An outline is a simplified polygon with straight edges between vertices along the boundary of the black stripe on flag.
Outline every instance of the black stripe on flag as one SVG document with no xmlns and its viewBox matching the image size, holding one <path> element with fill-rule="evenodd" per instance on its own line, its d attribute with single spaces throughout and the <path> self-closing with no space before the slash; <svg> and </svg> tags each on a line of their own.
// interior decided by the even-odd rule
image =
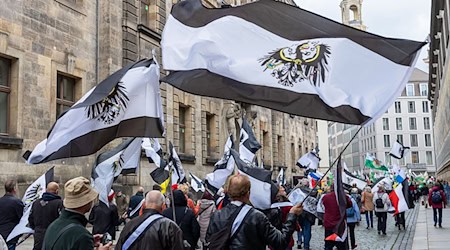
<svg viewBox="0 0 450 250">
<path fill-rule="evenodd" d="M 340 218 L 338 223 L 335 227 L 333 231 L 342 239 L 345 240 L 346 234 L 345 236 L 346 227 L 347 229 L 346 220 L 346 216 L 347 200 L 343 185 L 342 178 L 343 168 L 341 162 L 342 161 L 340 157 L 339 156 L 334 183 L 334 188 L 340 214 Z"/>
<path fill-rule="evenodd" d="M 165 170 L 164 167 L 158 167 L 150 173 L 150 174 L 152 178 L 156 183 L 161 184 L 169 178 L 169 171 Z"/>
<path fill-rule="evenodd" d="M 252 129 L 245 118 L 244 117 L 242 124 L 242 128 L 247 135 L 248 136 L 246 140 L 242 143 L 248 150 L 254 154 L 261 148 L 261 145 L 257 140 L 252 130 Z M 242 142 L 243 138 L 244 140 L 243 136 L 241 136 L 240 141 Z"/>
</svg>

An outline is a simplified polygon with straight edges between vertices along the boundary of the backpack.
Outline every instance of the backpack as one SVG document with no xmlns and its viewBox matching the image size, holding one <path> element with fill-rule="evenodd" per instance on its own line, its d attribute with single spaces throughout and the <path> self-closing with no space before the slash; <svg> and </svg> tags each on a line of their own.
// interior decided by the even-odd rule
<svg viewBox="0 0 450 250">
<path fill-rule="evenodd" d="M 354 217 L 355 213 L 355 211 L 353 207 L 353 205 L 351 208 L 347 208 L 346 211 L 347 217 Z"/>
<path fill-rule="evenodd" d="M 431 197 L 432 203 L 434 204 L 438 204 L 442 202 L 442 197 L 440 191 L 433 191 Z"/>
<path fill-rule="evenodd" d="M 375 201 L 376 208 L 384 208 L 384 203 L 382 197 L 378 197 Z"/>
</svg>

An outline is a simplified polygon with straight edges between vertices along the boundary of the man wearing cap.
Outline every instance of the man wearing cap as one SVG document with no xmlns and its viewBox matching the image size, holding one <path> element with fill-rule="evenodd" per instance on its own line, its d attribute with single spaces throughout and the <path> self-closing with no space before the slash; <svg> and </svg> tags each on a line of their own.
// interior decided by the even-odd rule
<svg viewBox="0 0 450 250">
<path fill-rule="evenodd" d="M 143 215 L 135 218 L 128 222 L 123 229 L 117 242 L 116 249 L 125 250 L 138 250 L 142 249 L 163 250 L 179 250 L 184 249 L 183 240 L 183 233 L 176 223 L 169 219 L 162 216 L 161 214 L 164 208 L 165 208 L 164 197 L 160 191 L 154 190 L 147 193 L 145 200 L 145 208 L 143 211 Z"/>
<path fill-rule="evenodd" d="M 91 209 L 95 199 L 98 197 L 98 193 L 94 190 L 92 188 L 89 180 L 83 177 L 78 177 L 68 181 L 65 185 L 65 189 L 64 191 L 65 197 L 63 203 L 65 208 L 62 212 L 59 218 L 54 221 L 48 228 L 45 235 L 42 249 L 46 250 L 59 249 L 71 249 L 88 250 L 96 248 L 100 250 L 110 249 L 112 242 L 105 245 L 100 243 L 101 235 L 93 235 L 89 233 L 85 227 L 88 221 L 85 216 Z"/>
</svg>

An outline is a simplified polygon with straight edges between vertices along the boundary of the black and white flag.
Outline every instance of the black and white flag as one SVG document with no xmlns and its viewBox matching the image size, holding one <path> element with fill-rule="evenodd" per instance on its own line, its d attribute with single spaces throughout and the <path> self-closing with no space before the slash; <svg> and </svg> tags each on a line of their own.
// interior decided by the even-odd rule
<svg viewBox="0 0 450 250">
<path fill-rule="evenodd" d="M 237 152 L 233 149 L 231 149 L 231 153 L 236 163 L 237 169 L 238 167 L 239 174 L 245 175 L 249 177 L 251 184 L 250 197 L 250 201 L 255 208 L 264 210 L 270 208 L 272 203 L 275 199 L 276 195 L 278 191 L 278 187 L 271 181 L 272 172 L 261 168 L 253 167 L 251 164 L 242 160 Z"/>
<path fill-rule="evenodd" d="M 100 154 L 97 158 L 91 175 L 93 188 L 99 193 L 99 200 L 108 206 L 109 206 L 108 195 L 110 193 L 112 185 L 115 179 L 121 174 L 135 173 L 139 166 L 140 161 L 142 138 L 128 138 L 112 150 Z"/>
<path fill-rule="evenodd" d="M 278 173 L 277 180 L 277 184 L 280 186 L 284 186 L 286 183 L 285 177 L 284 168 L 280 168 L 279 175 Z"/>
<path fill-rule="evenodd" d="M 207 174 L 205 179 L 206 187 L 215 194 L 225 183 L 228 177 L 234 172 L 235 164 L 234 158 L 231 155 L 230 149 L 234 148 L 234 143 L 233 136 L 229 135 L 224 147 L 224 153 L 222 157 L 215 165 L 214 172 Z"/>
<path fill-rule="evenodd" d="M 165 25 L 161 43 L 164 69 L 172 72 L 162 80 L 189 93 L 245 102 L 296 115 L 351 124 L 365 124 L 380 117 L 401 93 L 412 72 L 416 57 L 426 43 L 399 39 L 387 38 L 352 28 L 299 8 L 271 0 L 262 0 L 231 8 L 211 9 L 203 7 L 200 0 L 186 0 L 174 5 Z"/>
<path fill-rule="evenodd" d="M 163 115 L 159 85 L 159 76 L 160 70 L 158 64 L 151 59 L 146 59 L 125 67 L 108 77 L 87 93 L 76 103 L 59 117 L 49 132 L 46 139 L 39 143 L 32 152 L 27 151 L 24 156 L 29 164 L 37 164 L 57 159 L 89 155 L 96 152 L 109 142 L 118 137 L 162 137 L 164 132 Z"/>
<path fill-rule="evenodd" d="M 242 127 L 240 131 L 240 139 L 239 152 L 240 156 L 244 161 L 253 162 L 255 157 L 256 152 L 261 148 L 260 144 L 257 140 L 253 132 L 251 127 L 248 123 L 245 118 L 243 118 Z"/>
<path fill-rule="evenodd" d="M 176 152 L 171 142 L 169 142 L 169 150 L 170 154 L 169 159 L 169 168 L 173 168 L 172 177 L 172 185 L 178 183 L 185 183 L 186 181 L 186 177 L 185 172 L 182 165 L 177 153 Z"/>
<path fill-rule="evenodd" d="M 404 155 L 405 150 L 410 149 L 410 147 L 406 147 L 403 145 L 397 140 L 394 144 L 392 148 L 389 153 L 392 156 L 397 159 L 402 159 Z"/>
<path fill-rule="evenodd" d="M 299 159 L 296 164 L 298 166 L 301 168 L 311 169 L 313 170 L 317 170 L 319 163 L 321 159 L 313 152 L 308 152 L 300 158 Z"/>
<path fill-rule="evenodd" d="M 203 184 L 202 180 L 196 176 L 191 173 L 189 173 L 191 178 L 191 186 L 194 190 L 196 192 L 205 192 L 205 186 Z"/>
<path fill-rule="evenodd" d="M 360 190 L 365 190 L 363 189 L 367 186 L 367 182 L 366 181 L 359 178 L 353 174 L 348 171 L 349 170 L 344 169 L 344 171 L 342 175 L 342 182 L 343 184 L 347 184 L 349 186 L 353 186 L 353 184 L 356 184 L 356 187 Z"/>
<path fill-rule="evenodd" d="M 162 149 L 160 144 L 157 138 L 144 138 L 142 143 L 142 147 L 145 151 L 146 155 L 150 162 L 155 163 L 156 167 L 150 174 L 153 179 L 156 183 L 161 184 L 169 178 L 169 167 L 164 159 Z"/>
<path fill-rule="evenodd" d="M 54 169 L 53 167 L 48 170 L 28 187 L 22 199 L 24 206 L 23 214 L 18 224 L 14 228 L 5 240 L 7 242 L 22 234 L 29 234 L 34 233 L 34 230 L 28 227 L 29 217 L 31 211 L 32 203 L 37 200 L 41 198 L 43 193 L 46 192 L 46 187 L 49 182 L 53 181 L 54 177 Z"/>
</svg>

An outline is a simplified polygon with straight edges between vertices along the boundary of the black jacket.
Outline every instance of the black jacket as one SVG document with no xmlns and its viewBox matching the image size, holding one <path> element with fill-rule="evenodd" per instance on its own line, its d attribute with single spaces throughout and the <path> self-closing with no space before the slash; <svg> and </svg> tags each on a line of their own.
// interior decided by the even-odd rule
<svg viewBox="0 0 450 250">
<path fill-rule="evenodd" d="M 34 250 L 42 250 L 42 244 L 44 239 L 45 233 L 49 225 L 60 216 L 60 214 L 63 209 L 63 202 L 60 196 L 52 193 L 45 192 L 42 196 L 42 198 L 35 201 L 32 205 L 31 211 L 29 217 L 29 225 L 34 231 Z"/>
<path fill-rule="evenodd" d="M 115 240 L 116 228 L 119 224 L 119 219 L 116 205 L 109 203 L 109 207 L 105 204 L 103 202 L 99 202 L 98 204 L 94 206 L 89 216 L 89 221 L 93 226 L 92 233 L 93 235 L 98 234 L 103 234 L 107 232 L 111 235 L 113 240 Z"/>
<path fill-rule="evenodd" d="M 6 240 L 8 236 L 14 228 L 19 222 L 23 214 L 23 210 L 24 206 L 21 200 L 9 194 L 5 194 L 0 200 L 0 235 Z M 11 240 L 6 243 L 16 243 L 19 237 L 15 237 L 17 238 Z"/>
<path fill-rule="evenodd" d="M 132 250 L 183 250 L 183 243 L 182 232 L 178 226 L 172 221 L 166 218 L 162 218 L 151 224 L 149 228 L 145 230 L 145 231 L 129 249 Z M 153 214 L 158 213 L 156 210 L 150 209 L 145 209 L 142 216 L 136 217 L 126 224 L 121 233 L 116 245 L 115 249 L 120 250 L 122 249 L 123 245 L 128 238 L 143 221 Z"/>
<path fill-rule="evenodd" d="M 237 232 L 232 238 L 231 242 L 230 249 L 241 250 L 247 249 L 250 250 L 265 250 L 267 245 L 277 249 L 286 249 L 290 241 L 293 232 L 295 228 L 295 222 L 298 217 L 293 214 L 287 214 L 286 222 L 283 226 L 281 231 L 272 226 L 267 217 L 261 212 L 253 208 L 248 213 Z M 209 238 L 212 234 L 217 232 L 226 226 L 227 222 L 238 207 L 231 203 L 221 210 L 216 211 L 213 215 L 210 222 L 206 236 L 206 241 L 209 242 Z"/>
<path fill-rule="evenodd" d="M 143 192 L 137 192 L 135 195 L 130 198 L 129 206 L 128 211 L 128 217 L 131 219 L 139 215 L 139 213 L 137 212 L 132 215 L 134 216 L 130 216 L 130 212 L 136 208 L 144 198 L 144 196 Z"/>
<path fill-rule="evenodd" d="M 200 236 L 200 227 L 196 218 L 193 211 L 187 207 L 187 201 L 183 193 L 179 190 L 173 191 L 174 199 L 176 218 L 175 223 L 180 227 L 183 232 L 183 239 L 189 242 L 191 249 L 195 249 Z M 169 208 L 163 211 L 163 215 L 169 219 L 173 220 L 173 208 Z"/>
</svg>

